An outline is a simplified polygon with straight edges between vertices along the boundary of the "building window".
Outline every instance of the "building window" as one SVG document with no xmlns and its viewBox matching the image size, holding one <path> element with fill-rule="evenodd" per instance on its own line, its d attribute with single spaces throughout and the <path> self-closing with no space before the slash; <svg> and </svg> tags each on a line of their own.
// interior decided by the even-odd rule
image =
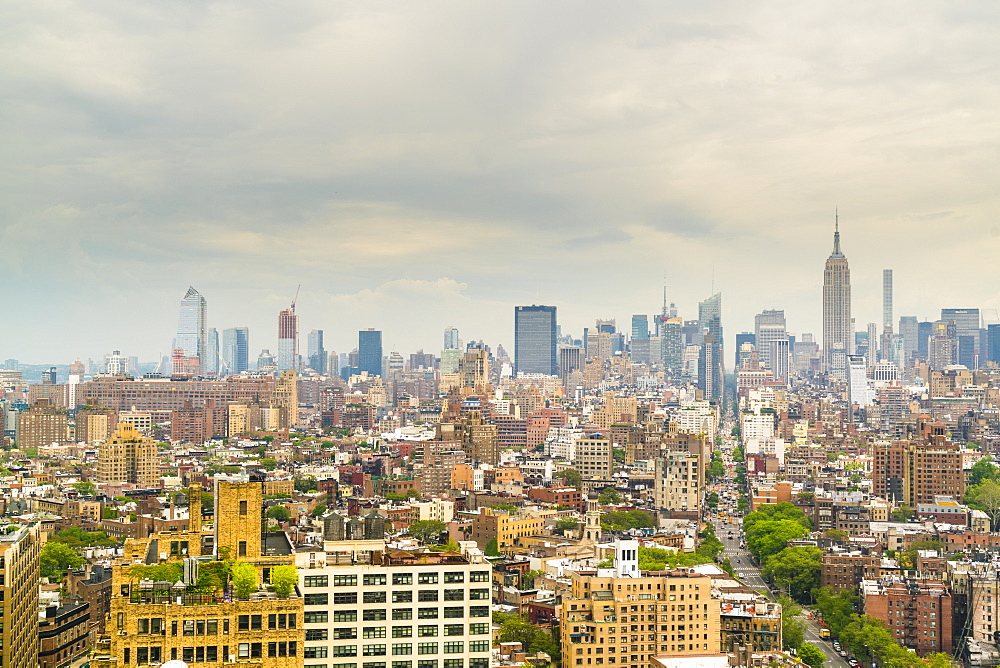
<svg viewBox="0 0 1000 668">
<path fill-rule="evenodd" d="M 307 629 L 305 633 L 305 641 L 319 641 L 328 639 L 328 629 Z"/>
<path fill-rule="evenodd" d="M 334 575 L 333 580 L 333 586 L 337 587 L 344 586 L 357 586 L 357 575 Z"/>
<path fill-rule="evenodd" d="M 345 645 L 341 646 L 334 646 L 332 649 L 332 655 L 336 657 L 352 657 L 357 656 L 357 645 Z"/>
<path fill-rule="evenodd" d="M 425 642 L 423 643 L 418 643 L 418 654 L 438 654 L 438 642 Z"/>
<path fill-rule="evenodd" d="M 373 575 L 363 575 L 363 586 L 382 586 L 386 585 L 386 575 L 382 574 L 377 574 Z"/>
<path fill-rule="evenodd" d="M 490 631 L 489 624 L 485 623 L 473 623 L 469 625 L 469 635 L 477 635 L 488 634 Z"/>
<path fill-rule="evenodd" d="M 419 668 L 437 668 L 438 662 L 435 658 L 430 660 L 418 660 L 417 664 Z"/>
<path fill-rule="evenodd" d="M 386 655 L 386 644 L 371 644 L 369 645 L 363 645 L 363 656 L 382 656 Z"/>
<path fill-rule="evenodd" d="M 304 577 L 304 587 L 327 587 L 329 579 L 327 575 L 308 575 Z"/>
<path fill-rule="evenodd" d="M 487 606 L 469 606 L 469 617 L 490 617 L 489 607 Z"/>
<path fill-rule="evenodd" d="M 243 557 L 247 556 L 247 541 L 239 541 L 238 548 L 238 556 L 243 556 Z"/>
<path fill-rule="evenodd" d="M 473 589 L 469 591 L 469 600 L 490 600 L 490 589 Z"/>
<path fill-rule="evenodd" d="M 443 610 L 443 617 L 449 619 L 460 619 L 465 617 L 464 608 L 460 607 L 445 607 Z"/>
<path fill-rule="evenodd" d="M 363 630 L 363 638 L 386 638 L 386 627 L 382 627 L 365 627 Z"/>
<path fill-rule="evenodd" d="M 304 658 L 308 659 L 315 658 L 327 658 L 328 647 L 324 646 L 318 647 L 308 647 L 304 648 Z"/>
<path fill-rule="evenodd" d="M 469 641 L 469 652 L 485 652 L 490 651 L 490 641 Z"/>
<path fill-rule="evenodd" d="M 398 573 L 394 574 L 393 573 L 392 582 L 393 585 L 413 585 L 413 580 L 412 573 Z"/>
<path fill-rule="evenodd" d="M 464 601 L 464 589 L 444 589 L 444 601 Z"/>
<path fill-rule="evenodd" d="M 413 613 L 412 609 L 401 608 L 397 608 L 392 610 L 392 620 L 408 620 L 413 618 Z"/>
<path fill-rule="evenodd" d="M 337 628 L 333 629 L 334 639 L 357 639 L 357 629 L 353 627 L 348 628 Z"/>
<path fill-rule="evenodd" d="M 418 584 L 438 584 L 438 573 L 434 572 L 432 573 L 418 573 Z"/>
<path fill-rule="evenodd" d="M 357 592 L 341 592 L 339 593 L 335 593 L 333 603 L 336 605 L 357 604 Z"/>
<path fill-rule="evenodd" d="M 362 617 L 364 621 L 368 621 L 387 620 L 387 612 L 383 609 L 378 610 L 364 610 Z"/>
<path fill-rule="evenodd" d="M 412 654 L 412 643 L 396 643 L 392 645 L 392 654 L 397 656 L 400 655 L 408 655 Z"/>
<path fill-rule="evenodd" d="M 444 575 L 444 583 L 464 583 L 465 579 L 465 575 L 464 572 L 446 572 Z"/>
<path fill-rule="evenodd" d="M 413 591 L 392 591 L 392 602 L 413 602 Z"/>
<path fill-rule="evenodd" d="M 386 603 L 386 591 L 375 591 L 373 592 L 363 592 L 363 603 Z"/>
<path fill-rule="evenodd" d="M 464 642 L 456 641 L 449 642 L 443 642 L 443 649 L 444 653 L 462 653 L 464 650 Z"/>
<path fill-rule="evenodd" d="M 412 626 L 392 626 L 392 637 L 399 638 L 412 637 Z"/>
<path fill-rule="evenodd" d="M 423 602 L 435 602 L 439 600 L 438 590 L 423 590 L 418 592 L 418 601 Z"/>
<path fill-rule="evenodd" d="M 418 619 L 437 619 L 439 615 L 438 614 L 438 608 L 418 608 Z"/>
<path fill-rule="evenodd" d="M 352 610 L 338 611 L 333 611 L 333 621 L 338 622 L 352 622 L 357 621 L 357 610 Z"/>
<path fill-rule="evenodd" d="M 418 628 L 418 636 L 423 637 L 430 637 L 438 635 L 438 625 L 419 625 Z"/>
<path fill-rule="evenodd" d="M 248 513 L 248 502 L 242 499 L 239 503 L 239 514 L 242 516 L 246 516 Z"/>
<path fill-rule="evenodd" d="M 392 661 L 392 668 L 412 668 L 412 662 L 410 661 Z"/>
</svg>

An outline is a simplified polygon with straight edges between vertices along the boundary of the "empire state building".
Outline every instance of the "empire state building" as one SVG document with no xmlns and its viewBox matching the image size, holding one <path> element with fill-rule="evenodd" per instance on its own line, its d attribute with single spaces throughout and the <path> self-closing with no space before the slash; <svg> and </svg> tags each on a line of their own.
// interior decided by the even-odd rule
<svg viewBox="0 0 1000 668">
<path fill-rule="evenodd" d="M 822 305 L 823 311 L 823 350 L 825 365 L 831 377 L 843 380 L 847 379 L 848 356 L 853 354 L 853 330 L 851 314 L 851 293 L 850 272 L 847 259 L 840 249 L 839 217 L 835 224 L 834 245 L 832 253 L 825 262 Z"/>
</svg>

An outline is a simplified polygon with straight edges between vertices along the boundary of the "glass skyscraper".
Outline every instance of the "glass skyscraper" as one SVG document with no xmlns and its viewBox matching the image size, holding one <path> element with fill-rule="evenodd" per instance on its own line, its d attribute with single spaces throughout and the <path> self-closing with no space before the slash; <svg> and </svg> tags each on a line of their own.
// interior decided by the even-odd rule
<svg viewBox="0 0 1000 668">
<path fill-rule="evenodd" d="M 225 366 L 225 372 L 232 374 L 239 374 L 249 369 L 249 362 L 248 327 L 236 327 L 223 330 L 221 355 Z"/>
<path fill-rule="evenodd" d="M 368 329 L 359 331 L 358 360 L 358 368 L 359 372 L 363 372 L 367 371 L 369 376 L 382 376 L 382 333 L 380 330 Z"/>
<path fill-rule="evenodd" d="M 174 342 L 174 349 L 181 348 L 185 357 L 198 359 L 200 368 L 205 366 L 207 347 L 207 303 L 204 297 L 192 287 L 190 287 L 181 302 L 177 332 Z"/>
<path fill-rule="evenodd" d="M 558 375 L 558 362 L 556 350 L 556 341 L 557 331 L 555 306 L 532 306 L 515 306 L 515 376 L 520 373 L 533 373 L 549 375 Z"/>
</svg>

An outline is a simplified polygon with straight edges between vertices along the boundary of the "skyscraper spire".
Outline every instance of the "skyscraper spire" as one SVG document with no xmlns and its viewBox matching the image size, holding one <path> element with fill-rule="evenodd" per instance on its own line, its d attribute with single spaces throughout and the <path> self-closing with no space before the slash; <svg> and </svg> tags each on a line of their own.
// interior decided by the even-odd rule
<svg viewBox="0 0 1000 668">
<path fill-rule="evenodd" d="M 830 257 L 839 258 L 845 257 L 841 250 L 840 244 L 839 221 L 839 210 L 835 209 L 835 224 L 834 245 L 833 252 Z"/>
</svg>

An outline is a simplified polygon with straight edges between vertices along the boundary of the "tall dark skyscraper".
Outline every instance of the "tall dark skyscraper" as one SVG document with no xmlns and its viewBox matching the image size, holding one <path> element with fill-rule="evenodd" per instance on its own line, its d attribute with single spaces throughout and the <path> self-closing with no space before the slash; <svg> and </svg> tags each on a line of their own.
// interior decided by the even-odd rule
<svg viewBox="0 0 1000 668">
<path fill-rule="evenodd" d="M 847 381 L 848 357 L 854 353 L 854 339 L 851 312 L 851 290 L 850 271 L 847 258 L 841 251 L 839 225 L 839 218 L 835 224 L 834 246 L 833 251 L 825 263 L 822 300 L 823 320 L 823 357 L 826 369 L 832 377 Z"/>
<path fill-rule="evenodd" d="M 558 362 L 556 348 L 557 327 L 555 306 L 532 306 L 515 306 L 515 360 L 514 369 L 515 375 L 521 373 L 535 373 L 549 375 L 558 375 Z"/>
<path fill-rule="evenodd" d="M 358 368 L 359 372 L 363 372 L 367 371 L 370 376 L 382 376 L 382 331 L 369 329 L 359 331 L 358 360 Z"/>
<path fill-rule="evenodd" d="M 225 367 L 224 372 L 230 374 L 238 374 L 248 370 L 249 366 L 249 346 L 248 341 L 249 333 L 247 327 L 236 327 L 223 330 L 221 356 Z"/>
</svg>

